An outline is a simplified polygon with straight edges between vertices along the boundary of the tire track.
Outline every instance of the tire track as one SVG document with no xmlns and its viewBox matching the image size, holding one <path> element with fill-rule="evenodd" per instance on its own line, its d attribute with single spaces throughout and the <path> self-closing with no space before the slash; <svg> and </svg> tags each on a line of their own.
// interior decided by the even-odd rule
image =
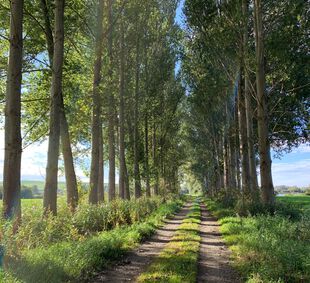
<svg viewBox="0 0 310 283">
<path fill-rule="evenodd" d="M 191 203 L 188 203 L 183 207 L 179 213 L 175 215 L 172 219 L 165 219 L 165 225 L 161 228 L 159 228 L 151 239 L 147 240 L 136 249 L 130 252 L 123 258 L 122 262 L 112 266 L 104 271 L 100 272 L 92 282 L 96 283 L 103 282 L 115 283 L 130 282 L 134 282 L 137 277 L 146 270 L 156 256 L 158 256 L 167 243 L 169 243 L 175 232 L 182 221 L 188 213 L 191 207 Z"/>
</svg>

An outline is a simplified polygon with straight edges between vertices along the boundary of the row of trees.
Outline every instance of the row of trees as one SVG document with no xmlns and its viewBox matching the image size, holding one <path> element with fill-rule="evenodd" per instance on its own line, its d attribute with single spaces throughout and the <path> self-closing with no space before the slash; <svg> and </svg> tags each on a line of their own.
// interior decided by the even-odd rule
<svg viewBox="0 0 310 283">
<path fill-rule="evenodd" d="M 180 105 L 184 92 L 179 79 L 175 73 L 175 67 L 179 51 L 178 40 L 181 32 L 174 22 L 177 0 L 164 1 L 154 0 L 141 1 L 113 0 L 84 1 L 76 0 L 39 0 L 27 2 L 15 0 L 0 2 L 1 12 L 1 44 L 9 53 L 8 65 L 1 73 L 7 80 L 5 99 L 5 153 L 3 182 L 4 196 L 4 217 L 20 216 L 20 168 L 22 149 L 32 143 L 43 141 L 48 135 L 48 147 L 44 201 L 44 213 L 57 213 L 57 191 L 60 150 L 64 161 L 68 205 L 73 211 L 78 203 L 77 177 L 75 171 L 75 160 L 82 155 L 91 155 L 89 203 L 94 204 L 104 201 L 104 160 L 109 166 L 109 177 L 108 200 L 111 201 L 117 197 L 128 199 L 133 195 L 137 198 L 143 195 L 160 194 L 159 187 L 166 193 L 177 188 L 178 169 L 183 155 L 179 147 Z M 115 177 L 117 168 L 119 173 L 119 191 L 115 185 Z M 7 53 L 3 51 L 1 61 L 5 60 Z"/>
<path fill-rule="evenodd" d="M 224 187 L 228 193 L 235 188 L 239 188 L 245 198 L 254 201 L 258 201 L 260 191 L 258 186 L 256 166 L 258 157 L 260 168 L 260 182 L 263 204 L 274 205 L 274 190 L 271 171 L 270 146 L 279 153 L 309 140 L 309 101 L 307 97 L 309 93 L 309 64 L 304 64 L 309 58 L 309 46 L 305 45 L 309 28 L 309 3 L 305 1 L 274 1 L 270 0 L 206 1 L 185 1 L 185 13 L 187 17 L 187 27 L 183 71 L 189 94 L 188 137 L 192 159 L 192 170 L 203 186 L 209 188 L 212 195 Z"/>
</svg>

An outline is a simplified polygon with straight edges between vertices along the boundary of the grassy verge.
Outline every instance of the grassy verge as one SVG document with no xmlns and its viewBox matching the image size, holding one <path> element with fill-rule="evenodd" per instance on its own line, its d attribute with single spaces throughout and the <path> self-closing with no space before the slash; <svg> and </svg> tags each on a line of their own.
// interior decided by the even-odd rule
<svg viewBox="0 0 310 283">
<path fill-rule="evenodd" d="M 47 246 L 24 250 L 15 257 L 12 254 L 6 263 L 6 273 L 0 271 L 0 279 L 3 282 L 38 282 L 42 283 L 47 282 L 51 283 L 72 281 L 73 282 L 81 282 L 91 276 L 93 272 L 104 267 L 112 261 L 119 259 L 123 254 L 137 246 L 140 241 L 151 235 L 162 222 L 163 218 L 167 217 L 179 209 L 181 205 L 181 201 L 173 201 L 162 205 L 148 217 L 141 222 L 137 222 L 129 226 L 124 226 L 116 228 L 110 231 L 101 232 L 82 239 L 78 241 L 64 241 Z"/>
<path fill-rule="evenodd" d="M 234 216 L 234 210 L 225 208 L 219 203 L 207 199 L 206 203 L 209 209 L 218 217 L 221 225 L 220 229 L 224 236 L 226 242 L 230 247 L 233 252 L 233 257 L 235 266 L 243 276 L 246 282 L 278 282 L 310 282 L 310 218 L 308 214 L 301 213 L 295 220 L 288 217 L 283 212 L 284 208 L 281 205 L 281 214 L 276 211 L 274 215 L 266 214 L 261 214 L 256 216 L 242 217 Z M 289 206 L 288 211 L 292 210 Z"/>
<path fill-rule="evenodd" d="M 197 272 L 197 266 L 199 247 L 200 238 L 199 234 L 200 212 L 199 204 L 195 203 L 190 212 L 183 221 L 183 222 L 179 227 L 176 233 L 170 242 L 155 261 L 148 269 L 146 272 L 140 275 L 137 282 L 158 282 L 191 283 L 196 282 Z"/>
</svg>

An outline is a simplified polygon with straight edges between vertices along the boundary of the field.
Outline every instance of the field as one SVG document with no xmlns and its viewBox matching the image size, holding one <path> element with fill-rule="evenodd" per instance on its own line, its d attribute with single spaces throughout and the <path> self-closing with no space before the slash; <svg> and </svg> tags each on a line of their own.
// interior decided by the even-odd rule
<svg viewBox="0 0 310 283">
<path fill-rule="evenodd" d="M 292 205 L 304 212 L 309 213 L 310 213 L 310 196 L 308 195 L 287 195 L 285 196 L 277 197 L 277 200 L 287 204 Z"/>
<path fill-rule="evenodd" d="M 243 277 L 244 281 L 254 283 L 269 282 L 279 283 L 300 282 L 310 282 L 310 271 L 309 267 L 310 263 L 310 212 L 309 208 L 310 204 L 310 196 L 296 196 L 278 197 L 277 200 L 276 210 L 273 214 L 261 212 L 251 216 L 243 217 L 239 217 L 235 210 L 236 209 L 224 207 L 221 203 L 210 200 L 207 200 L 207 205 L 218 218 L 221 225 L 221 231 L 226 242 L 230 247 L 234 261 L 234 265 Z"/>
</svg>

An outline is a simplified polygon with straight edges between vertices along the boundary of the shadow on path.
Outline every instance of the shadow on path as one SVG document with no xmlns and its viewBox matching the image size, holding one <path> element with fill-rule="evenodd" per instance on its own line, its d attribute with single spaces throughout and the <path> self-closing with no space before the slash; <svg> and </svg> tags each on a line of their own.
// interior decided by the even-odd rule
<svg viewBox="0 0 310 283">
<path fill-rule="evenodd" d="M 186 204 L 181 210 L 181 211 L 172 218 L 164 220 L 165 225 L 157 230 L 156 234 L 148 240 L 142 244 L 136 249 L 130 252 L 124 257 L 122 261 L 115 264 L 109 268 L 100 272 L 95 278 L 94 280 L 90 281 L 95 283 L 100 282 L 118 283 L 127 282 L 134 282 L 137 277 L 146 270 L 147 267 L 151 264 L 155 257 L 159 255 L 162 250 L 171 239 L 178 227 L 182 222 L 182 221 L 189 212 L 192 204 Z"/>
<path fill-rule="evenodd" d="M 202 218 L 200 228 L 200 234 L 201 238 L 200 247 L 199 257 L 198 274 L 197 282 L 200 283 L 204 282 L 213 283 L 238 283 L 242 281 L 238 277 L 238 275 L 231 266 L 229 261 L 230 253 L 223 240 L 219 231 L 219 225 L 217 221 L 208 211 L 205 205 L 201 204 L 201 210 Z"/>
</svg>

